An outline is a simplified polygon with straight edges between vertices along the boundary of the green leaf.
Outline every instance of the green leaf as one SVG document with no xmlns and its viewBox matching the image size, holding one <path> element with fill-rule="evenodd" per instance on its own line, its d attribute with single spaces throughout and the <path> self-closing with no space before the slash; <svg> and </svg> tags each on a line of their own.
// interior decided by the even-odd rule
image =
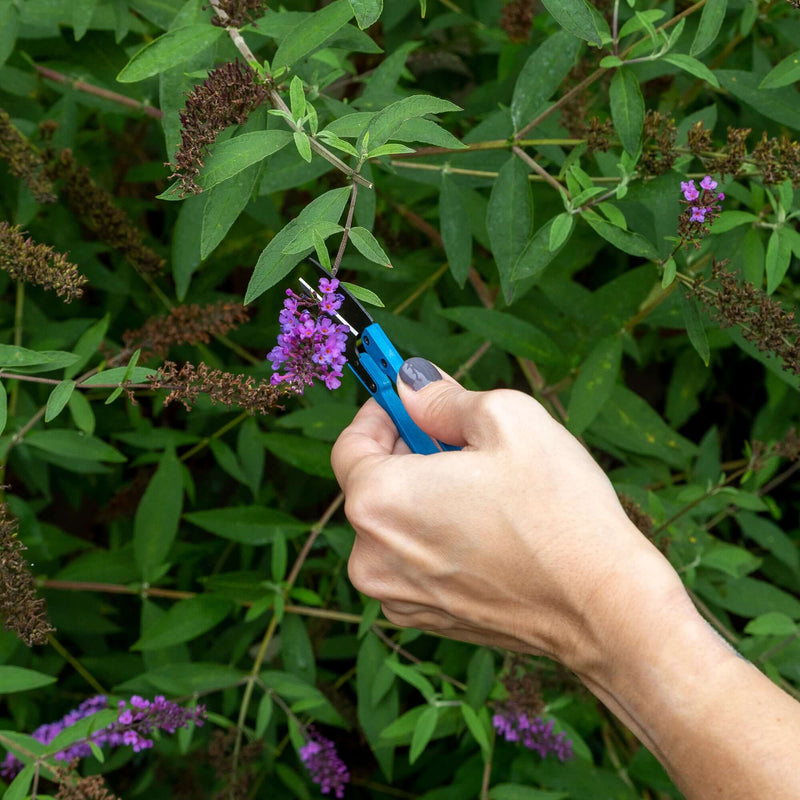
<svg viewBox="0 0 800 800">
<path fill-rule="evenodd" d="M 610 89 L 610 107 L 614 127 L 625 149 L 631 156 L 635 156 L 639 148 L 641 142 L 645 111 L 645 106 L 638 79 L 633 71 L 627 67 L 622 67 L 616 71 L 612 79 Z"/>
<path fill-rule="evenodd" d="M 380 17 L 383 10 L 383 0 L 349 0 L 360 29 L 364 30 L 374 24 Z"/>
<path fill-rule="evenodd" d="M 97 4 L 97 0 L 73 0 L 72 7 L 72 24 L 75 41 L 80 41 L 85 34 L 91 21 Z"/>
<path fill-rule="evenodd" d="M 5 665 L 0 665 L 0 684 L 3 694 L 7 694 L 35 689 L 52 684 L 56 682 L 56 677 L 32 670 L 15 666 Z"/>
<path fill-rule="evenodd" d="M 235 686 L 241 682 L 245 676 L 244 672 L 226 664 L 195 662 L 193 663 L 170 664 L 153 668 L 137 679 L 131 690 L 136 691 L 140 685 L 140 681 L 145 681 L 158 691 L 173 695 L 191 695 L 196 692 L 200 693 L 217 691 Z M 127 691 L 124 683 L 115 688 L 120 691 Z"/>
<path fill-rule="evenodd" d="M 409 754 L 409 763 L 413 764 L 424 751 L 429 743 L 438 722 L 439 711 L 436 706 L 428 706 L 423 712 L 418 721 L 412 737 Z"/>
<path fill-rule="evenodd" d="M 717 88 L 720 86 L 719 81 L 711 70 L 704 64 L 700 61 L 688 55 L 674 53 L 663 56 L 663 60 L 704 81 Z"/>
<path fill-rule="evenodd" d="M 543 0 L 544 6 L 556 20 L 560 26 L 570 33 L 594 45 L 602 46 L 605 33 L 607 36 L 607 25 L 604 31 L 600 25 L 598 18 L 590 9 L 584 0 Z"/>
<path fill-rule="evenodd" d="M 334 478 L 330 462 L 330 447 L 326 443 L 310 440 L 284 433 L 264 433 L 262 439 L 266 448 L 282 461 L 308 474 L 326 478 Z"/>
<path fill-rule="evenodd" d="M 197 182 L 205 191 L 230 178 L 281 149 L 292 140 L 292 133 L 282 130 L 265 130 L 245 133 L 217 144 L 213 146 L 206 166 L 197 178 Z"/>
<path fill-rule="evenodd" d="M 134 366 L 131 370 L 129 367 L 117 367 L 102 371 L 95 374 L 82 381 L 80 385 L 83 387 L 110 384 L 120 384 L 126 380 L 135 383 L 145 383 L 158 371 L 154 368 Z"/>
<path fill-rule="evenodd" d="M 790 86 L 800 81 L 800 49 L 785 58 L 776 65 L 766 76 L 759 85 L 759 89 L 772 89 L 786 86 Z"/>
<path fill-rule="evenodd" d="M 46 406 L 45 420 L 46 424 L 57 417 L 66 405 L 70 397 L 76 386 L 76 382 L 72 380 L 64 380 L 53 389 L 48 398 Z M 0 423 L 0 432 L 2 432 L 3 425 Z"/>
<path fill-rule="evenodd" d="M 469 704 L 461 702 L 460 709 L 468 728 L 478 744 L 483 754 L 484 760 L 488 761 L 491 753 L 491 747 L 489 733 L 487 729 L 488 719 L 488 715 L 483 707 L 476 712 Z"/>
<path fill-rule="evenodd" d="M 285 700 L 290 701 L 292 710 L 297 712 L 302 711 L 309 712 L 315 720 L 342 727 L 346 727 L 346 723 L 321 691 L 298 675 L 284 671 L 268 670 L 260 673 L 260 680 Z"/>
<path fill-rule="evenodd" d="M 135 560 L 144 580 L 149 581 L 157 574 L 171 549 L 177 533 L 183 502 L 183 484 L 180 465 L 173 447 L 164 450 L 157 469 L 150 481 L 140 501 L 134 517 L 133 531 Z"/>
<path fill-rule="evenodd" d="M 402 144 L 396 143 L 388 143 L 369 151 L 367 155 L 369 159 L 377 158 L 388 155 L 405 154 L 415 152 L 414 149 Z"/>
<path fill-rule="evenodd" d="M 495 683 L 495 668 L 494 659 L 490 650 L 484 647 L 476 648 L 467 666 L 467 688 L 465 694 L 465 701 L 476 711 L 487 699 Z"/>
<path fill-rule="evenodd" d="M 94 732 L 116 722 L 119 716 L 119 711 L 115 708 L 101 710 L 77 721 L 65 728 L 54 738 L 47 743 L 47 754 L 55 754 L 73 744 L 79 740 L 84 739 Z"/>
<path fill-rule="evenodd" d="M 357 249 L 364 257 L 373 262 L 386 267 L 392 267 L 388 257 L 372 233 L 365 228 L 357 226 L 350 229 L 349 238 Z"/>
<path fill-rule="evenodd" d="M 193 640 L 217 626 L 230 612 L 235 605 L 230 600 L 212 595 L 201 594 L 191 598 L 178 601 L 152 625 L 142 633 L 141 637 L 131 646 L 131 650 L 154 650 Z"/>
<path fill-rule="evenodd" d="M 646 259 L 658 259 L 658 253 L 653 244 L 640 234 L 622 229 L 606 221 L 593 211 L 587 210 L 581 214 L 582 219 L 590 225 L 599 235 L 619 249 L 631 255 Z"/>
<path fill-rule="evenodd" d="M 10 345 L 0 344 L 0 368 L 7 368 L 13 370 L 20 367 L 34 366 L 50 364 L 54 361 L 54 357 L 46 352 L 39 352 L 21 347 Z"/>
<path fill-rule="evenodd" d="M 443 172 L 442 178 L 439 207 L 440 230 L 451 273 L 459 285 L 463 287 L 467 279 L 472 261 L 472 236 L 469 218 L 460 188 L 448 172 Z"/>
<path fill-rule="evenodd" d="M 7 423 L 8 416 L 7 399 L 7 395 L 4 383 L 0 382 L 0 435 L 4 431 Z"/>
<path fill-rule="evenodd" d="M 475 307 L 457 307 L 440 311 L 442 315 L 478 335 L 488 340 L 498 347 L 518 357 L 531 359 L 538 364 L 556 364 L 563 362 L 563 355 L 559 348 L 549 336 L 531 324 L 509 314 L 495 310 Z"/>
<path fill-rule="evenodd" d="M 281 657 L 284 670 L 302 679 L 312 686 L 315 681 L 316 675 L 314 650 L 303 619 L 297 615 L 289 614 L 283 620 L 281 627 Z"/>
<path fill-rule="evenodd" d="M 419 691 L 428 702 L 432 702 L 435 697 L 436 692 L 430 681 L 421 673 L 417 667 L 401 664 L 392 656 L 385 661 L 387 667 L 400 678 L 414 687 Z"/>
<path fill-rule="evenodd" d="M 304 132 L 300 131 L 295 131 L 292 134 L 296 149 L 303 160 L 310 163 L 312 159 L 312 154 L 310 142 L 308 135 Z"/>
<path fill-rule="evenodd" d="M 706 551 L 701 554 L 701 562 L 703 566 L 719 570 L 735 578 L 742 577 L 758 568 L 763 561 L 744 548 L 721 542 L 715 542 Z"/>
<path fill-rule="evenodd" d="M 745 633 L 752 635 L 772 635 L 787 636 L 795 634 L 798 630 L 798 625 L 788 616 L 780 612 L 767 612 L 750 621 L 745 627 Z"/>
<path fill-rule="evenodd" d="M 580 435 L 595 419 L 611 396 L 621 366 L 622 352 L 622 340 L 620 335 L 613 335 L 600 340 L 590 353 L 580 370 L 570 395 L 567 424 L 568 429 L 575 435 Z"/>
<path fill-rule="evenodd" d="M 192 276 L 201 263 L 201 254 L 200 249 L 201 239 L 197 232 L 201 232 L 204 212 L 208 199 L 214 191 L 208 194 L 204 193 L 189 197 L 184 201 L 179 211 L 176 223 L 174 227 L 171 239 L 172 272 L 176 287 L 176 293 L 179 300 L 183 301 L 188 291 Z"/>
<path fill-rule="evenodd" d="M 8 57 L 13 52 L 16 41 L 19 17 L 19 12 L 14 0 L 4 0 L 0 5 L 0 68 L 4 64 Z"/>
<path fill-rule="evenodd" d="M 734 578 L 722 575 L 722 579 L 711 586 L 698 583 L 698 589 L 710 600 L 724 609 L 740 616 L 753 618 L 771 612 L 780 612 L 794 620 L 800 620 L 800 601 L 791 594 L 770 583 L 750 577 Z"/>
<path fill-rule="evenodd" d="M 558 217 L 553 217 L 534 233 L 519 256 L 512 269 L 511 276 L 512 281 L 539 277 L 545 269 L 558 254 L 563 246 L 563 244 L 555 250 L 550 250 L 550 244 L 553 224 Z"/>
<path fill-rule="evenodd" d="M 232 226 L 250 201 L 260 172 L 259 164 L 253 164 L 233 177 L 215 186 L 206 193 L 203 209 L 200 242 L 200 258 L 204 260 L 208 257 L 225 237 Z"/>
<path fill-rule="evenodd" d="M 224 32 L 224 29 L 204 23 L 183 26 L 167 32 L 148 44 L 134 55 L 127 65 L 117 75 L 116 80 L 123 83 L 137 82 L 167 70 L 182 63 L 198 52 L 212 46 Z"/>
<path fill-rule="evenodd" d="M 380 111 L 371 116 L 369 123 L 359 137 L 358 148 L 366 147 L 375 148 L 385 143 L 390 137 L 399 138 L 395 135 L 404 123 L 427 114 L 437 114 L 461 110 L 460 107 L 449 101 L 437 98 L 430 95 L 413 95 L 390 104 Z M 368 139 L 368 144 L 364 144 Z"/>
<path fill-rule="evenodd" d="M 549 236 L 548 249 L 552 252 L 559 250 L 566 242 L 569 238 L 573 230 L 575 218 L 574 215 L 567 212 L 562 212 L 553 219 Z"/>
<path fill-rule="evenodd" d="M 354 15 L 354 11 L 348 0 L 337 0 L 333 3 L 306 17 L 282 40 L 272 62 L 273 71 L 283 67 L 289 67 L 321 46 L 344 26 Z"/>
<path fill-rule="evenodd" d="M 725 211 L 715 220 L 710 229 L 710 233 L 713 235 L 721 234 L 741 225 L 756 222 L 758 219 L 757 215 L 748 212 L 737 210 Z"/>
<path fill-rule="evenodd" d="M 486 224 L 494 258 L 501 278 L 510 275 L 518 258 L 524 249 L 533 223 L 533 200 L 527 170 L 520 159 L 512 155 L 501 168 L 492 188 L 486 215 Z"/>
<path fill-rule="evenodd" d="M 702 11 L 698 28 L 690 49 L 691 56 L 696 56 L 700 54 L 713 44 L 717 37 L 721 27 L 727 10 L 728 0 L 708 0 Z"/>
<path fill-rule="evenodd" d="M 356 299 L 381 308 L 386 307 L 379 297 L 379 296 L 370 290 L 364 287 L 342 281 L 341 285 L 349 291 Z"/>
<path fill-rule="evenodd" d="M 229 540 L 255 546 L 273 545 L 277 535 L 282 534 L 290 538 L 308 530 L 308 525 L 286 513 L 278 510 L 261 506 L 242 506 L 214 509 L 188 513 L 183 516 L 185 520 L 211 533 Z"/>
<path fill-rule="evenodd" d="M 107 314 L 92 325 L 81 335 L 73 349 L 73 353 L 78 356 L 78 360 L 66 368 L 64 374 L 64 378 L 73 378 L 88 362 L 97 351 L 105 338 L 111 319 L 111 315 Z"/>
<path fill-rule="evenodd" d="M 765 265 L 767 284 L 767 293 L 771 294 L 776 290 L 783 280 L 791 263 L 792 253 L 789 238 L 784 228 L 772 230 L 767 244 Z"/>
<path fill-rule="evenodd" d="M 324 220 L 320 220 L 303 226 L 298 226 L 297 234 L 286 246 L 283 250 L 284 254 L 294 254 L 307 252 L 312 246 L 316 249 L 314 242 L 315 235 L 319 236 L 323 241 L 329 237 L 344 230 L 340 224 Z"/>
<path fill-rule="evenodd" d="M 800 571 L 800 554 L 796 545 L 791 538 L 783 530 L 770 520 L 747 512 L 741 512 L 736 515 L 736 520 L 746 537 L 750 539 L 769 552 L 795 572 Z"/>
<path fill-rule="evenodd" d="M 78 431 L 63 430 L 32 431 L 25 436 L 24 443 L 32 447 L 67 458 L 121 463 L 127 460 L 123 454 L 113 447 L 102 440 Z"/>
<path fill-rule="evenodd" d="M 516 130 L 523 128 L 553 95 L 574 65 L 575 59 L 580 48 L 580 40 L 566 31 L 558 31 L 546 37 L 536 50 L 531 54 L 520 72 L 515 84 L 511 105 L 512 120 Z"/>
<path fill-rule="evenodd" d="M 337 222 L 340 217 L 351 192 L 351 185 L 330 190 L 307 205 L 297 218 L 293 220 L 277 234 L 262 252 L 259 258 L 248 286 L 245 298 L 245 304 L 250 303 L 286 276 L 302 258 L 303 254 L 284 254 L 283 249 L 297 234 L 299 226 L 317 221 Z"/>
<path fill-rule="evenodd" d="M 274 704 L 270 693 L 265 692 L 259 704 L 256 716 L 255 733 L 258 738 L 263 737 L 271 718 Z"/>
<path fill-rule="evenodd" d="M 80 392 L 73 392 L 68 401 L 70 412 L 76 426 L 85 434 L 92 435 L 95 429 L 95 417 L 91 405 L 84 395 Z"/>
<path fill-rule="evenodd" d="M 591 432 L 619 448 L 633 452 L 662 459 L 668 464 L 680 468 L 685 468 L 691 458 L 696 455 L 697 448 L 693 443 L 670 428 L 661 417 L 646 401 L 630 390 L 618 384 L 613 389 L 610 400 L 606 403 L 593 423 Z"/>
<path fill-rule="evenodd" d="M 733 94 L 736 98 L 750 106 L 769 119 L 794 129 L 800 128 L 800 105 L 797 101 L 797 93 L 793 87 L 774 88 L 767 90 L 760 89 L 758 76 L 748 71 L 740 70 L 716 70 L 716 74 L 723 88 Z"/>
<path fill-rule="evenodd" d="M 290 104 L 292 117 L 295 121 L 299 121 L 305 114 L 307 105 L 303 81 L 299 76 L 295 75 L 290 82 Z"/>
<path fill-rule="evenodd" d="M 35 774 L 39 774 L 39 766 L 34 764 L 29 764 L 22 769 L 11 782 L 3 794 L 3 800 L 23 800 L 27 797 Z"/>
<path fill-rule="evenodd" d="M 681 285 L 679 294 L 682 312 L 689 340 L 706 366 L 710 364 L 710 348 L 704 325 L 701 318 L 697 298 L 690 296 L 686 287 Z"/>
<path fill-rule="evenodd" d="M 670 257 L 664 265 L 664 270 L 661 284 L 662 288 L 666 288 L 672 284 L 675 279 L 677 271 L 677 266 L 674 258 Z"/>
</svg>

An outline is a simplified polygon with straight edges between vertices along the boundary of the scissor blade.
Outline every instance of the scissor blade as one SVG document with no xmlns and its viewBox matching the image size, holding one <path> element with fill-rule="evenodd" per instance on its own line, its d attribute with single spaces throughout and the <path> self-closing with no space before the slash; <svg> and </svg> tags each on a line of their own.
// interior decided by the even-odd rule
<svg viewBox="0 0 800 800">
<path fill-rule="evenodd" d="M 364 329 L 375 321 L 359 301 L 340 283 L 337 292 L 343 296 L 344 300 L 342 305 L 339 310 L 339 314 L 343 319 L 359 336 Z M 331 274 L 318 262 L 312 258 L 306 259 L 315 269 L 319 277 L 331 278 Z"/>
</svg>

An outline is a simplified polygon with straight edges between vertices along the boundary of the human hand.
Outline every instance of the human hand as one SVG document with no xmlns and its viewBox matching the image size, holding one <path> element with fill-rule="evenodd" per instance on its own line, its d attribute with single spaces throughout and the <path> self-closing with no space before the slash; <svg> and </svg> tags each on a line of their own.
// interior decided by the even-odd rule
<svg viewBox="0 0 800 800">
<path fill-rule="evenodd" d="M 516 391 L 469 392 L 422 359 L 410 359 L 402 368 L 397 390 L 409 414 L 420 427 L 436 439 L 464 447 L 461 451 L 422 456 L 410 453 L 389 418 L 374 401 L 368 401 L 335 444 L 331 462 L 346 497 L 345 512 L 358 534 L 349 563 L 350 578 L 357 589 L 381 601 L 386 617 L 397 624 L 431 630 L 458 639 L 548 655 L 580 673 L 591 674 L 605 660 L 610 637 L 628 613 L 686 596 L 672 567 L 627 518 L 607 477 L 580 443 L 532 398 Z"/>
</svg>

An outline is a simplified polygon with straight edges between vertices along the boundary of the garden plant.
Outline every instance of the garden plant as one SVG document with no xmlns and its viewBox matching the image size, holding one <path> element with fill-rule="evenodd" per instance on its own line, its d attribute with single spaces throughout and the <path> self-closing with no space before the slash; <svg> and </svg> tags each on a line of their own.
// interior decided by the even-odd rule
<svg viewBox="0 0 800 800">
<path fill-rule="evenodd" d="M 368 395 L 344 363 L 349 331 L 336 316 L 343 288 L 358 297 L 404 355 L 429 358 L 472 390 L 512 387 L 530 394 L 587 447 L 610 477 L 628 515 L 671 561 L 709 625 L 786 691 L 800 698 L 800 323 L 800 4 L 794 0 L 282 0 L 0 0 L 0 610 L 0 775 L 5 798 L 286 798 L 341 797 L 522 800 L 616 800 L 681 797 L 658 762 L 570 673 L 553 662 L 398 628 L 348 582 L 347 561 L 354 537 L 329 463 L 331 445 Z M 304 294 L 296 275 L 310 256 L 331 272 Z"/>
</svg>

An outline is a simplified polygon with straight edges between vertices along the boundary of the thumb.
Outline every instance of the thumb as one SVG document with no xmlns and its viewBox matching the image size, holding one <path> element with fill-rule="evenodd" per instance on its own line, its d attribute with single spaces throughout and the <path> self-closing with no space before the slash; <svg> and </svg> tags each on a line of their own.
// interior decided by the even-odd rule
<svg viewBox="0 0 800 800">
<path fill-rule="evenodd" d="M 445 443 L 457 446 L 476 444 L 479 437 L 478 411 L 476 401 L 480 393 L 468 391 L 448 375 L 423 358 L 416 357 L 405 360 L 399 371 L 397 384 L 399 397 L 412 419 L 423 431 Z"/>
</svg>

